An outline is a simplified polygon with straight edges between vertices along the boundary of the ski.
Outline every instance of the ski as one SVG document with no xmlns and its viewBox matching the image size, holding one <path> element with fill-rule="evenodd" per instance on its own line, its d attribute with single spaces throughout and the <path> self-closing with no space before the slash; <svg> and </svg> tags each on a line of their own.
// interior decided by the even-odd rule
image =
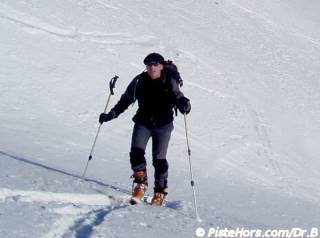
<svg viewBox="0 0 320 238">
<path fill-rule="evenodd" d="M 134 197 L 131 197 L 129 201 L 130 205 L 136 205 L 143 202 L 143 201 Z"/>
<path fill-rule="evenodd" d="M 145 196 L 141 199 L 135 198 L 136 197 L 131 197 L 129 200 L 129 204 L 132 205 L 144 204 L 147 205 L 153 205 L 152 202 L 152 198 L 154 197 L 150 196 L 147 195 Z M 165 207 L 167 203 L 166 200 L 164 200 L 161 206 L 158 207 Z M 154 206 L 156 206 L 155 204 Z"/>
<path fill-rule="evenodd" d="M 131 197 L 129 201 L 130 205 L 135 205 L 143 203 L 145 204 L 152 205 L 151 200 L 152 202 L 152 197 L 150 196 L 145 196 L 141 199 L 135 198 L 136 197 Z"/>
</svg>

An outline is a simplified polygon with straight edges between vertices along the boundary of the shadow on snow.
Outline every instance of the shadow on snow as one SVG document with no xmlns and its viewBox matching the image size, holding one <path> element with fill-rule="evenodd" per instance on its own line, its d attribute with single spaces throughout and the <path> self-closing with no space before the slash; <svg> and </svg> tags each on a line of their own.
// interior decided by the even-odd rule
<svg viewBox="0 0 320 238">
<path fill-rule="evenodd" d="M 0 155 L 2 155 L 8 158 L 14 159 L 18 161 L 23 162 L 27 164 L 35 166 L 54 172 L 69 176 L 79 179 L 83 179 L 82 176 L 65 171 L 55 168 L 48 166 L 39 162 L 33 161 L 29 159 L 24 158 L 13 155 L 10 154 L 2 151 L 0 151 Z M 93 179 L 85 178 L 84 180 L 89 182 L 94 183 L 101 186 L 107 187 L 114 190 L 127 194 L 131 194 L 131 191 L 112 185 Z"/>
</svg>

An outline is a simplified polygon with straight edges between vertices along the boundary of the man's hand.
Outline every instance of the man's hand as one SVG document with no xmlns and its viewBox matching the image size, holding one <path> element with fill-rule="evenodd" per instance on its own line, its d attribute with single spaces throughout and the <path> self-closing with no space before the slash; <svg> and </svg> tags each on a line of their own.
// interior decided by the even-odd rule
<svg viewBox="0 0 320 238">
<path fill-rule="evenodd" d="M 191 110 L 191 106 L 190 101 L 189 99 L 185 97 L 182 97 L 177 100 L 177 106 L 179 110 L 182 114 L 188 114 Z"/>
<path fill-rule="evenodd" d="M 107 113 L 101 113 L 99 117 L 99 123 L 102 124 L 105 122 L 107 122 L 115 118 L 116 116 L 114 111 L 110 111 L 110 112 L 106 114 Z"/>
</svg>

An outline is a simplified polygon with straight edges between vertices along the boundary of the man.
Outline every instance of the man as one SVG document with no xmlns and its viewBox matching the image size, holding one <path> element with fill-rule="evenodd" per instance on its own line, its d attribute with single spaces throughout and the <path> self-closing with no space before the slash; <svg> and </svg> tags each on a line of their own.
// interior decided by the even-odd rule
<svg viewBox="0 0 320 238">
<path fill-rule="evenodd" d="M 99 118 L 100 123 L 109 121 L 117 117 L 129 107 L 136 99 L 138 102 L 138 109 L 133 119 L 135 123 L 133 129 L 131 145 L 130 158 L 131 167 L 133 171 L 132 177 L 136 185 L 133 191 L 133 198 L 136 202 L 142 199 L 148 187 L 148 180 L 146 167 L 145 150 L 149 139 L 152 138 L 152 147 L 153 165 L 155 170 L 154 175 L 155 180 L 154 185 L 154 195 L 152 200 L 152 204 L 161 206 L 167 194 L 168 163 L 166 158 L 167 150 L 173 126 L 173 109 L 176 105 L 181 113 L 189 113 L 191 109 L 190 102 L 179 89 L 178 81 L 175 77 L 179 76 L 178 72 L 164 66 L 165 62 L 163 56 L 157 53 L 151 53 L 145 57 L 144 62 L 146 66 L 146 71 L 138 75 L 132 80 L 116 105 L 107 114 L 102 113 Z"/>
</svg>

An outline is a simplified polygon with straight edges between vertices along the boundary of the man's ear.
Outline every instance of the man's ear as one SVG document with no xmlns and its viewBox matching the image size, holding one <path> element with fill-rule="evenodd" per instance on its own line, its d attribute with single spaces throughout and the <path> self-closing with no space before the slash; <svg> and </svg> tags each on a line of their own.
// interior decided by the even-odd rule
<svg viewBox="0 0 320 238">
<path fill-rule="evenodd" d="M 163 64 L 160 64 L 160 70 L 163 70 L 164 68 Z"/>
</svg>

